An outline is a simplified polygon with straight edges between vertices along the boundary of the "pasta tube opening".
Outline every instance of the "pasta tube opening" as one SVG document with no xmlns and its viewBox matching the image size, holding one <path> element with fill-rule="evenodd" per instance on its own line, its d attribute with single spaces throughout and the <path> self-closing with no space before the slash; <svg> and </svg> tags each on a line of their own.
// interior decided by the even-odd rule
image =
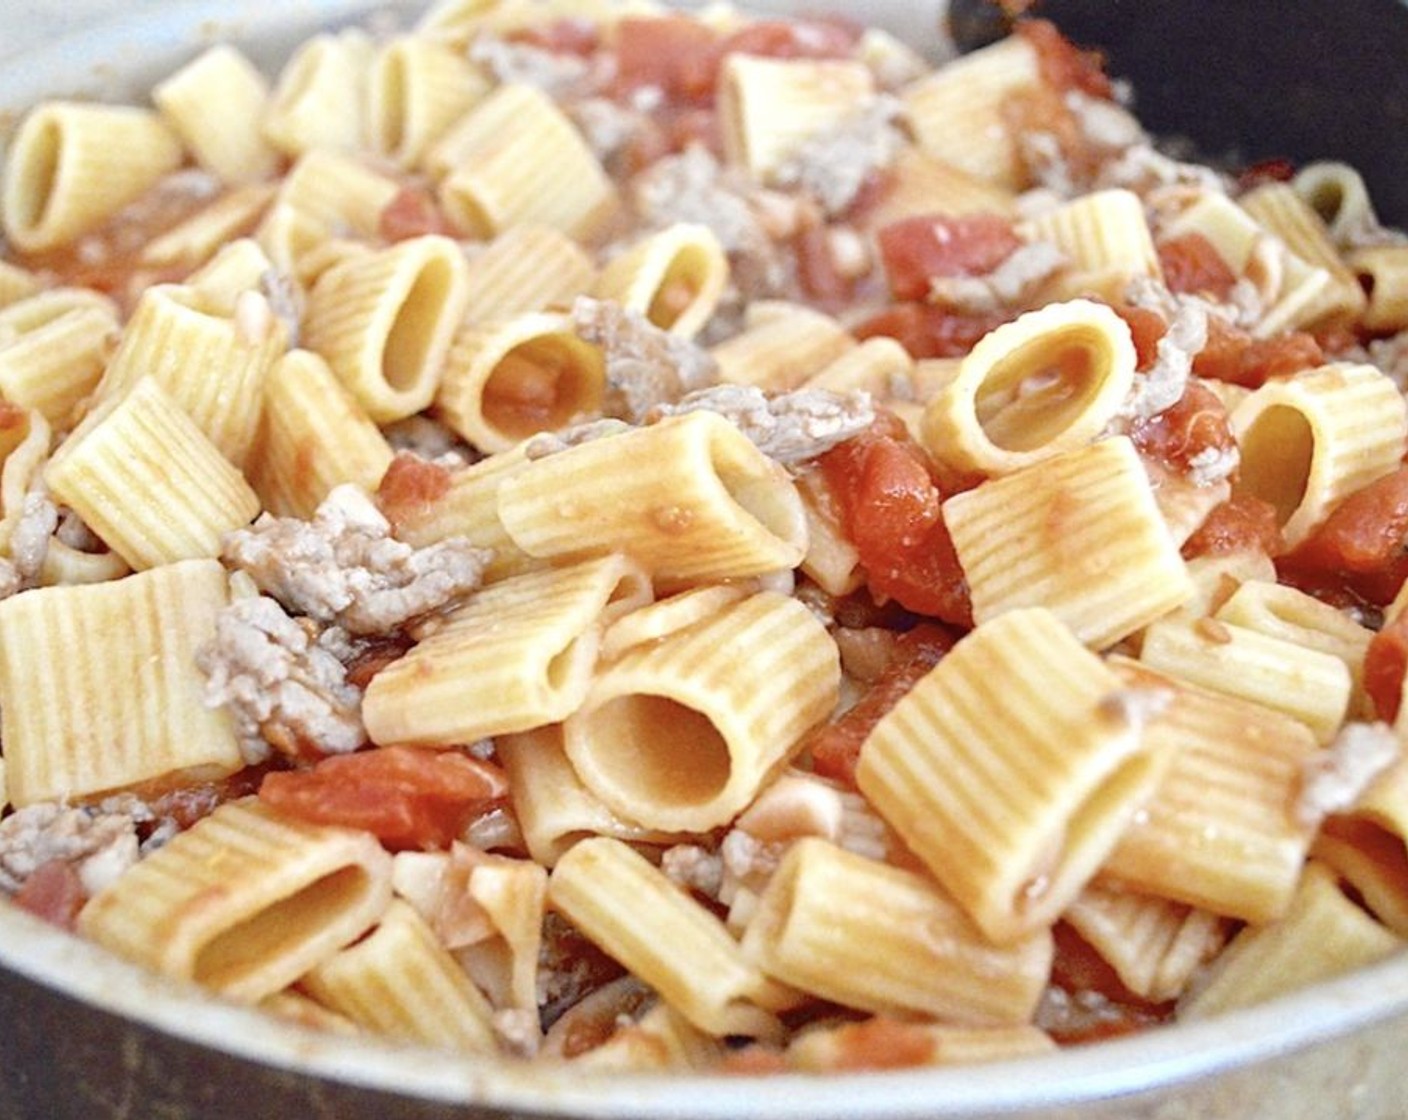
<svg viewBox="0 0 1408 1120">
<path fill-rule="evenodd" d="M 245 976 L 266 966 L 268 960 L 285 956 L 307 938 L 309 930 L 319 930 L 342 915 L 359 913 L 366 905 L 369 894 L 379 888 L 363 866 L 346 866 L 335 870 L 257 912 L 213 937 L 195 955 L 192 978 L 198 983 L 223 990 L 240 987 Z"/>
<path fill-rule="evenodd" d="M 25 161 L 16 161 L 16 184 L 5 200 L 12 228 L 24 230 L 42 227 L 55 197 L 59 172 L 62 132 L 59 122 L 51 117 L 37 121 Z"/>
<path fill-rule="evenodd" d="M 1264 410 L 1241 436 L 1241 470 L 1237 485 L 1239 489 L 1269 503 L 1275 508 L 1278 521 L 1284 527 L 1305 499 L 1315 447 L 1314 431 L 1302 411 L 1287 405 L 1277 405 Z"/>
<path fill-rule="evenodd" d="M 669 809 L 692 806 L 713 800 L 727 786 L 732 770 L 732 755 L 722 734 L 707 715 L 665 695 L 633 694 L 615 698 L 583 716 L 573 731 L 593 740 L 592 761 L 599 778 L 631 799 Z"/>
<path fill-rule="evenodd" d="M 453 310 L 459 303 L 457 276 L 444 256 L 427 256 L 396 311 L 387 333 L 383 354 L 383 370 L 387 383 L 398 392 L 413 390 L 423 379 L 427 366 L 434 362 L 433 351 L 437 343 L 437 328 L 444 322 L 453 318 Z"/>
<path fill-rule="evenodd" d="M 603 364 L 597 351 L 562 334 L 548 334 L 530 338 L 502 355 L 483 387 L 482 415 L 491 427 L 516 441 L 541 431 L 564 428 L 579 417 L 599 412 L 604 384 Z"/>
<path fill-rule="evenodd" d="M 978 420 L 991 441 L 1004 450 L 1026 451 L 1047 444 L 1085 410 L 1107 377 L 1113 359 L 1106 336 L 1080 324 L 1051 337 L 1032 340 L 996 363 L 978 389 L 975 402 Z"/>
</svg>

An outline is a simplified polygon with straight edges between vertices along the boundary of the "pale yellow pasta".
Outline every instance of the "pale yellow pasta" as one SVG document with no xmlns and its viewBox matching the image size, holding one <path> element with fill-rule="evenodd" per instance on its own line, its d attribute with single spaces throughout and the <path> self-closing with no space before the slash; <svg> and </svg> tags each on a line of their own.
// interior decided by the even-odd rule
<svg viewBox="0 0 1408 1120">
<path fill-rule="evenodd" d="M 498 515 L 513 542 L 530 556 L 564 558 L 618 551 L 629 553 L 655 577 L 666 582 L 749 577 L 796 567 L 806 551 L 806 520 L 796 487 L 781 467 L 759 451 L 734 425 L 717 414 L 701 410 L 571 447 L 529 463 L 501 483 L 498 494 Z M 602 492 L 614 495 L 610 505 L 598 500 Z"/>
<path fill-rule="evenodd" d="M 836 706 L 840 675 L 838 651 L 822 624 L 800 602 L 775 592 L 761 592 L 724 606 L 712 615 L 667 634 L 649 644 L 633 646 L 599 672 L 579 710 L 567 717 L 564 726 L 564 748 L 582 782 L 617 814 L 653 829 L 701 832 L 727 823 L 755 797 L 766 780 L 800 747 L 803 736 Z M 748 650 L 747 663 L 739 663 L 738 651 Z"/>
<path fill-rule="evenodd" d="M 13 404 L 38 410 L 51 425 L 61 428 L 69 427 L 78 405 L 95 389 L 113 349 L 118 330 L 118 321 L 111 311 L 90 307 L 71 310 L 6 342 L 0 339 L 0 395 Z"/>
<path fill-rule="evenodd" d="M 118 554 L 105 548 L 98 551 L 90 551 L 70 545 L 55 537 L 48 542 L 40 575 L 40 584 L 46 586 L 100 583 L 118 579 L 130 573 L 132 568 Z"/>
<path fill-rule="evenodd" d="M 894 339 L 883 336 L 877 336 L 865 340 L 846 350 L 803 383 L 802 388 L 823 390 L 839 393 L 863 391 L 882 401 L 907 392 L 911 384 L 915 362 L 901 344 Z"/>
<path fill-rule="evenodd" d="M 1121 697 L 1122 682 L 1050 611 L 1034 608 L 1010 611 L 970 632 L 880 720 L 861 747 L 856 778 L 862 792 L 990 939 L 1008 944 L 1052 923 L 1092 877 L 1138 809 L 1154 790 L 1170 760 L 1168 746 L 1145 735 L 1142 715 Z"/>
<path fill-rule="evenodd" d="M 1274 924 L 1248 927 L 1239 934 L 1213 964 L 1205 981 L 1177 1007 L 1180 1020 L 1201 1019 L 1254 1004 L 1383 959 L 1402 948 L 1404 942 L 1376 921 L 1344 893 L 1334 874 L 1322 865 L 1312 862 L 1307 867 L 1287 913 Z"/>
<path fill-rule="evenodd" d="M 1311 855 L 1331 869 L 1355 894 L 1369 913 L 1399 937 L 1408 938 L 1408 859 L 1402 835 L 1374 820 L 1371 814 L 1353 811 L 1344 817 L 1332 817 L 1326 822 L 1311 849 Z M 1403 778 L 1395 773 L 1388 781 L 1401 784 Z"/>
<path fill-rule="evenodd" d="M 43 326 L 70 312 L 80 310 L 97 310 L 115 318 L 120 313 L 113 300 L 97 292 L 81 288 L 65 286 L 40 290 L 19 298 L 0 308 L 0 344 Z"/>
<path fill-rule="evenodd" d="M 368 76 L 367 141 L 371 149 L 406 167 L 415 167 L 422 153 L 490 89 L 488 80 L 459 52 L 428 37 L 403 34 L 379 46 Z"/>
<path fill-rule="evenodd" d="M 373 1033 L 395 1039 L 418 1042 L 447 1049 L 489 1054 L 498 1051 L 490 1005 L 412 906 L 399 900 L 392 900 L 368 935 L 305 972 L 300 985 L 321 1004 Z"/>
<path fill-rule="evenodd" d="M 10 422 L 0 430 L 0 455 L 4 456 L 0 472 L 0 553 L 13 560 L 16 556 L 14 536 L 26 514 L 32 494 L 43 497 L 41 474 L 52 443 L 52 429 L 40 412 L 19 410 L 6 417 Z"/>
<path fill-rule="evenodd" d="M 1319 749 L 1309 728 L 1291 717 L 1228 696 L 1205 692 L 1139 668 L 1121 665 L 1116 669 L 1127 687 L 1142 690 L 1172 689 L 1172 702 L 1146 727 L 1145 734 L 1173 753 L 1173 761 L 1153 797 L 1126 830 L 1101 869 L 1101 882 L 1195 906 L 1222 915 L 1254 922 L 1272 921 L 1288 909 L 1311 838 L 1311 830 L 1294 811 L 1305 766 Z"/>
<path fill-rule="evenodd" d="M 579 841 L 593 835 L 611 837 L 629 842 L 664 843 L 672 840 L 674 835 L 646 828 L 616 815 L 580 781 L 564 750 L 561 726 L 556 724 L 520 733 L 507 734 L 496 738 L 496 751 L 509 777 L 509 789 L 515 814 L 531 857 L 546 868 L 554 866 L 563 853 Z"/>
<path fill-rule="evenodd" d="M 753 385 L 766 390 L 788 390 L 798 387 L 856 346 L 856 340 L 836 318 L 804 305 L 779 301 L 760 307 L 754 304 L 746 328 L 709 349 L 717 364 L 719 380 L 726 383 Z"/>
<path fill-rule="evenodd" d="M 1191 622 L 1211 615 L 1225 603 L 1245 581 L 1275 581 L 1276 573 L 1274 562 L 1260 548 L 1245 548 L 1228 553 L 1198 556 L 1188 561 L 1186 567 L 1194 589 L 1193 595 L 1179 607 L 1162 617 L 1170 620 L 1179 619 Z"/>
<path fill-rule="evenodd" d="M 309 296 L 303 324 L 303 345 L 321 354 L 374 422 L 382 423 L 407 417 L 427 407 L 436 395 L 454 334 L 465 311 L 468 294 L 468 266 L 457 244 L 445 236 L 427 235 L 402 241 L 386 249 L 338 262 L 320 276 Z"/>
<path fill-rule="evenodd" d="M 797 475 L 796 482 L 806 520 L 807 549 L 800 564 L 800 569 L 828 595 L 844 596 L 854 591 L 863 583 L 859 552 L 854 543 L 841 527 L 834 498 L 818 470 L 806 470 Z"/>
<path fill-rule="evenodd" d="M 148 377 L 107 408 L 93 413 L 60 444 L 44 475 L 55 496 L 77 512 L 98 537 L 137 571 L 184 559 L 219 556 L 224 533 L 245 526 L 259 511 L 260 501 L 238 470 L 220 452 L 156 379 Z"/>
<path fill-rule="evenodd" d="M 461 234 L 485 239 L 514 225 L 528 223 L 545 225 L 581 239 L 592 235 L 616 206 L 615 189 L 601 165 L 569 119 L 546 94 L 531 85 L 509 84 L 499 87 L 480 102 L 434 146 L 428 157 L 433 174 L 445 169 L 437 194 L 447 218 Z"/>
<path fill-rule="evenodd" d="M 1003 475 L 1092 442 L 1107 427 L 1132 387 L 1137 359 L 1128 326 L 1109 307 L 1086 300 L 1074 300 L 1033 310 L 987 333 L 963 359 L 955 378 L 929 399 L 923 419 L 924 443 L 931 455 L 954 468 Z"/>
<path fill-rule="evenodd" d="M 1141 200 L 1133 191 L 1112 189 L 1084 195 L 1018 225 L 1017 229 L 1027 240 L 1053 243 L 1067 259 L 1068 265 L 1054 286 L 1054 297 L 1091 293 L 1113 302 L 1120 302 L 1130 282 L 1138 278 L 1162 279 L 1162 272 Z"/>
<path fill-rule="evenodd" d="M 189 218 L 147 242 L 140 253 L 143 265 L 185 267 L 204 266 L 231 244 L 240 244 L 239 239 L 256 227 L 277 190 L 276 184 L 259 182 L 237 187 L 224 193 Z M 187 283 L 195 282 L 188 276 Z"/>
<path fill-rule="evenodd" d="M 494 13 L 523 7 L 524 0 L 439 0 L 424 13 L 415 25 L 417 32 L 460 48 L 464 47 L 479 29 L 486 26 L 488 17 Z"/>
<path fill-rule="evenodd" d="M 1283 242 L 1293 254 L 1313 267 L 1324 269 L 1330 275 L 1330 281 L 1317 300 L 1305 310 L 1303 322 L 1308 324 L 1330 319 L 1351 320 L 1362 312 L 1367 304 L 1365 294 L 1353 272 L 1346 266 L 1323 221 L 1309 203 L 1302 199 L 1290 183 L 1274 182 L 1263 184 L 1241 195 L 1237 201 L 1264 228 Z"/>
<path fill-rule="evenodd" d="M 283 989 L 372 927 L 390 902 L 391 858 L 368 832 L 315 825 L 281 815 L 254 798 L 226 803 L 141 861 L 84 907 L 77 922 L 81 933 L 125 957 L 172 976 L 195 981 L 233 999 L 253 1003 Z"/>
<path fill-rule="evenodd" d="M 1138 454 L 1126 437 L 1116 437 L 1052 457 L 948 499 L 942 510 L 970 588 L 975 622 L 982 624 L 1016 608 L 1044 605 L 1093 648 L 1105 649 L 1191 597 L 1192 589 L 1187 572 L 1150 492 Z"/>
<path fill-rule="evenodd" d="M 603 661 L 613 661 L 631 648 L 654 643 L 696 623 L 704 621 L 719 611 L 740 601 L 748 595 L 747 587 L 740 583 L 704 584 L 648 603 L 622 615 L 614 621 L 603 637 L 600 654 Z"/>
<path fill-rule="evenodd" d="M 589 689 L 604 624 L 616 613 L 649 600 L 649 582 L 639 568 L 621 556 L 613 555 L 543 572 L 526 574 L 488 586 L 447 616 L 439 629 L 373 678 L 364 695 L 362 714 L 370 738 L 376 743 L 470 743 L 487 736 L 528 729 L 560 721 L 579 706 Z"/>
<path fill-rule="evenodd" d="M 951 898 L 923 875 L 850 853 L 825 840 L 809 836 L 792 843 L 769 882 L 742 940 L 744 954 L 768 975 L 799 990 L 848 1007 L 888 1014 L 929 1016 L 964 1025 L 1014 1025 L 1029 1021 L 1049 975 L 1054 945 L 1049 931 L 1041 927 L 1003 946 L 994 945 Z"/>
<path fill-rule="evenodd" d="M 183 285 L 158 285 L 145 290 L 125 328 L 97 391 L 102 400 L 111 402 L 130 392 L 141 379 L 158 383 L 227 460 L 239 468 L 246 464 L 258 428 L 265 382 L 272 366 L 286 350 L 288 331 L 260 292 L 246 290 L 230 299 L 226 293 Z"/>
<path fill-rule="evenodd" d="M 209 48 L 152 89 L 152 101 L 200 165 L 227 184 L 251 183 L 270 177 L 278 167 L 278 154 L 265 140 L 261 126 L 269 98 L 269 86 L 263 75 L 239 50 L 228 44 L 219 44 Z"/>
<path fill-rule="evenodd" d="M 466 323 L 482 324 L 509 319 L 526 312 L 554 309 L 568 305 L 574 296 L 588 292 L 595 282 L 596 268 L 590 257 L 578 243 L 556 229 L 524 223 L 505 230 L 473 257 Z"/>
<path fill-rule="evenodd" d="M 742 53 L 729 53 L 720 69 L 717 102 L 724 159 L 745 169 L 755 180 L 769 182 L 808 140 L 832 130 L 857 113 L 874 92 L 874 79 L 869 67 L 860 62 L 847 60 L 769 58 Z"/>
<path fill-rule="evenodd" d="M 226 579 L 218 562 L 201 560 L 166 566 L 113 582 L 81 587 L 54 587 L 25 592 L 0 602 L 0 728 L 4 735 L 8 795 L 15 806 L 90 796 L 160 778 L 214 779 L 244 766 L 227 713 L 206 707 L 200 698 L 204 679 L 195 664 L 195 650 L 213 637 L 216 614 L 226 603 Z"/>
<path fill-rule="evenodd" d="M 680 222 L 644 238 L 609 262 L 591 289 L 597 298 L 611 300 L 646 317 L 655 326 L 689 338 L 698 332 L 713 314 L 729 278 L 729 264 L 718 238 L 707 226 Z"/>
<path fill-rule="evenodd" d="M 1232 928 L 1229 920 L 1195 907 L 1151 896 L 1090 885 L 1064 912 L 1063 919 L 1112 967 L 1122 983 L 1134 993 L 1148 1000 L 1159 1002 L 1180 997 L 1201 968 L 1225 946 Z"/>
<path fill-rule="evenodd" d="M 1221 192 L 1209 190 L 1165 226 L 1162 232 L 1168 239 L 1195 232 L 1208 240 L 1235 276 L 1250 281 L 1262 305 L 1262 316 L 1251 328 L 1253 336 L 1265 338 L 1305 324 L 1316 315 L 1316 308 L 1331 284 L 1330 274 L 1324 269 L 1314 267 L 1290 251 L 1247 212 Z"/>
<path fill-rule="evenodd" d="M 627 1071 L 683 1069 L 705 1070 L 717 1063 L 725 1052 L 721 1041 L 701 1031 L 667 1004 L 657 1002 L 637 1021 L 618 1028 L 607 1041 L 572 1058 L 574 1065 L 593 1070 Z"/>
<path fill-rule="evenodd" d="M 497 322 L 467 325 L 455 335 L 435 401 L 438 416 L 471 445 L 485 452 L 504 452 L 535 432 L 556 430 L 599 416 L 606 391 L 605 357 L 600 348 L 579 338 L 567 312 L 525 312 Z"/>
<path fill-rule="evenodd" d="M 579 841 L 557 861 L 548 883 L 551 905 L 566 916 L 582 933 L 658 992 L 660 998 L 702 1031 L 718 1036 L 779 1037 L 781 1028 L 773 1013 L 791 1002 L 793 994 L 769 979 L 744 954 L 719 919 L 687 895 L 642 856 L 622 842 L 605 836 Z"/>
<path fill-rule="evenodd" d="M 514 1008 L 532 1017 L 533 1032 L 536 1036 L 538 1003 L 536 992 L 548 877 L 547 871 L 535 861 L 485 853 L 463 843 L 457 846 L 454 859 L 468 861 L 471 865 L 465 890 L 467 897 L 486 917 L 493 933 L 456 951 L 456 958 L 496 1008 Z"/>
<path fill-rule="evenodd" d="M 1358 237 L 1377 228 L 1378 222 L 1366 185 L 1356 169 L 1344 162 L 1325 160 L 1308 163 L 1298 171 L 1290 183 L 1293 190 L 1324 222 L 1332 243 L 1346 249 Z"/>
<path fill-rule="evenodd" d="M 1408 328 L 1408 245 L 1396 244 L 1365 247 L 1353 250 L 1347 257 L 1347 264 L 1368 292 L 1367 305 L 1359 321 L 1367 329 L 1374 332 L 1395 333 Z"/>
<path fill-rule="evenodd" d="M 905 218 L 940 213 L 957 216 L 981 213 L 1008 215 L 1014 213 L 1016 195 L 1011 191 L 913 146 L 905 145 L 899 150 L 888 170 L 889 186 L 872 210 L 867 209 L 859 219 L 866 228 L 876 229 Z"/>
<path fill-rule="evenodd" d="M 1232 489 L 1231 483 L 1225 479 L 1206 484 L 1170 470 L 1157 463 L 1145 460 L 1145 468 L 1149 476 L 1151 489 L 1161 516 L 1175 546 L 1181 549 L 1203 525 L 1214 511 L 1229 499 Z"/>
<path fill-rule="evenodd" d="M 1041 79 L 1036 51 L 1026 40 L 1014 36 L 959 58 L 908 86 L 901 94 L 906 120 L 922 150 L 982 180 L 1013 192 L 1027 186 L 1027 175 L 1014 132 L 1003 109 L 1011 100 L 1038 89 Z"/>
<path fill-rule="evenodd" d="M 505 479 L 526 468 L 530 462 L 519 444 L 513 450 L 489 456 L 452 474 L 445 492 L 432 501 L 388 509 L 399 538 L 416 547 L 422 547 L 451 536 L 464 536 L 478 546 L 492 550 L 493 556 L 485 572 L 485 580 L 497 580 L 547 566 L 549 561 L 532 558 L 514 544 L 498 515 L 498 488 Z"/>
<path fill-rule="evenodd" d="M 1334 363 L 1268 382 L 1248 396 L 1230 415 L 1230 425 L 1240 448 L 1240 466 L 1233 492 L 1250 495 L 1273 505 L 1287 548 L 1303 541 L 1345 497 L 1398 467 L 1408 439 L 1408 412 L 1401 393 L 1390 378 L 1372 365 Z"/>
<path fill-rule="evenodd" d="M 1264 578 L 1244 581 L 1212 613 L 1217 620 L 1338 657 L 1346 665 L 1354 682 L 1357 700 L 1362 678 L 1364 658 L 1374 633 L 1344 612 L 1300 590 Z"/>
<path fill-rule="evenodd" d="M 377 172 L 350 154 L 316 147 L 300 156 L 280 183 L 274 205 L 269 209 L 255 236 L 272 260 L 283 270 L 308 282 L 316 277 L 301 275 L 309 266 L 305 258 L 326 253 L 325 242 L 335 235 L 371 239 L 378 235 L 382 212 L 401 189 L 395 179 Z"/>
<path fill-rule="evenodd" d="M 186 277 L 185 286 L 200 292 L 210 306 L 233 309 L 242 294 L 248 291 L 264 291 L 274 269 L 273 264 L 258 242 L 247 236 L 222 243 L 210 258 Z"/>
<path fill-rule="evenodd" d="M 51 100 L 30 111 L 9 143 L 0 188 L 0 210 L 5 235 L 17 249 L 35 252 L 69 243 L 96 227 L 179 165 L 183 155 L 180 141 L 154 111 L 132 107 Z"/>
<path fill-rule="evenodd" d="M 31 272 L 9 261 L 0 260 L 0 310 L 19 300 L 27 298 L 40 290 L 41 284 L 38 278 Z"/>
<path fill-rule="evenodd" d="M 1053 1053 L 1059 1048 L 1051 1036 L 1032 1024 L 980 1027 L 921 1022 L 885 1023 L 873 1042 L 867 1035 L 869 1023 L 846 1022 L 803 1028 L 790 1042 L 784 1055 L 787 1068 L 807 1073 L 839 1073 L 888 1068 L 893 1054 L 903 1054 L 905 1063 L 920 1066 L 970 1065 Z"/>
<path fill-rule="evenodd" d="M 1158 621 L 1144 629 L 1139 660 L 1151 669 L 1201 687 L 1285 713 L 1308 726 L 1320 744 L 1329 744 L 1347 715 L 1354 686 L 1347 663 L 1335 655 L 1212 618 L 1196 622 Z"/>
<path fill-rule="evenodd" d="M 393 452 L 381 432 L 321 357 L 307 350 L 294 350 L 283 356 L 273 367 L 264 389 L 262 419 L 258 441 L 259 451 L 248 471 L 248 479 L 265 509 L 277 515 L 310 519 L 319 504 L 336 485 L 351 482 L 373 492 L 393 459 Z"/>
<path fill-rule="evenodd" d="M 369 36 L 356 28 L 340 32 L 317 35 L 301 45 L 280 72 L 261 124 L 266 141 L 293 158 L 314 149 L 355 150 L 363 142 L 367 75 L 375 49 Z"/>
</svg>

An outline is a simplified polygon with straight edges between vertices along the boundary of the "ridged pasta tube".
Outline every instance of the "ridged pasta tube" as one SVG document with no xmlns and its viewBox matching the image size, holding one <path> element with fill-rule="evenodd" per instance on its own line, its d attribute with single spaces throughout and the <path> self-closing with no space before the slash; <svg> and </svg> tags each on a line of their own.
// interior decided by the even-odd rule
<svg viewBox="0 0 1408 1120">
<path fill-rule="evenodd" d="M 1128 326 L 1110 307 L 1082 299 L 1032 310 L 986 334 L 962 361 L 957 376 L 929 400 L 923 420 L 924 444 L 934 457 L 956 468 L 1002 475 L 1092 441 L 1105 429 L 1132 386 L 1137 359 Z"/>
<path fill-rule="evenodd" d="M 669 582 L 752 576 L 796 567 L 806 551 L 806 518 L 795 485 L 780 466 L 761 453 L 733 424 L 717 414 L 701 410 L 578 445 L 529 463 L 503 482 L 498 493 L 499 516 L 510 537 L 524 552 L 537 557 L 569 557 L 623 551 L 637 559 L 654 577 Z"/>
</svg>

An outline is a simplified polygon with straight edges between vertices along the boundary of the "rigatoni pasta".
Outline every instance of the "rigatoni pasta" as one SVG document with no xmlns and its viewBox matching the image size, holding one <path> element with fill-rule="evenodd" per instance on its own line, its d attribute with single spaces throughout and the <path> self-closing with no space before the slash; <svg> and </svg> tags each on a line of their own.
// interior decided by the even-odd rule
<svg viewBox="0 0 1408 1120">
<path fill-rule="evenodd" d="M 595 1071 L 848 1070 L 1004 1060 L 1110 1032 L 1208 1015 L 1397 951 L 1408 928 L 1402 510 L 1408 502 L 1399 250 L 1353 168 L 1325 166 L 1261 187 L 1160 154 L 1090 59 L 1041 22 L 937 70 L 887 36 L 830 20 L 760 21 L 726 6 L 681 16 L 635 0 L 446 0 L 421 21 L 328 31 L 298 46 L 275 77 L 214 36 L 152 94 L 156 110 L 49 101 L 19 123 L 0 200 L 0 895 L 142 963 L 305 1026 L 424 1048 L 426 1061 L 564 1062 Z"/>
</svg>

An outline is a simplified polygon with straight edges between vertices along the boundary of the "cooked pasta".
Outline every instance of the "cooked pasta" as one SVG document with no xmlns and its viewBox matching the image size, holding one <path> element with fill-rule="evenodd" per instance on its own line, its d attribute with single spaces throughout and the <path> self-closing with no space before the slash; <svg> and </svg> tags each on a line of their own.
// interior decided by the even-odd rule
<svg viewBox="0 0 1408 1120">
<path fill-rule="evenodd" d="M 139 107 L 50 99 L 15 120 L 0 197 L 0 896 L 142 965 L 309 1028 L 465 1065 L 560 1062 L 600 1077 L 777 1070 L 803 1075 L 1004 1060 L 1256 1002 L 1400 951 L 1408 931 L 1408 564 L 1402 549 L 1408 494 L 1408 257 L 1354 167 L 1322 162 L 1274 184 L 1177 161 L 1156 148 L 1089 55 L 1028 15 L 1005 40 L 935 67 L 892 36 L 824 18 L 761 20 L 729 4 L 670 13 L 651 0 L 442 0 L 415 23 L 392 11 L 291 43 L 273 74 L 216 26 Z"/>
</svg>

